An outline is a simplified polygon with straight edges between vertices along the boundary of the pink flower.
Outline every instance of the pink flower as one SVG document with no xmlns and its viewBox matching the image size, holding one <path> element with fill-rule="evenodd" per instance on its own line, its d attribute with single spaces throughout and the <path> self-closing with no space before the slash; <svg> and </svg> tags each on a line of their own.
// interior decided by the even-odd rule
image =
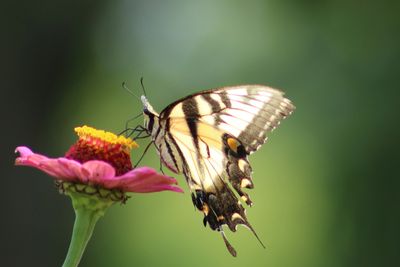
<svg viewBox="0 0 400 267">
<path fill-rule="evenodd" d="M 54 178 L 59 189 L 63 193 L 71 197 L 72 203 L 76 217 L 69 250 L 63 265 L 65 267 L 74 267 L 78 266 L 87 244 L 92 234 L 97 220 L 104 215 L 107 209 L 116 202 L 124 203 L 128 199 L 127 192 L 143 193 L 156 192 L 167 190 L 177 192 L 184 192 L 177 185 L 177 181 L 173 178 L 159 174 L 153 169 L 146 167 L 137 168 L 133 169 L 130 157 L 131 149 L 138 146 L 132 139 L 89 127 L 88 126 L 74 128 L 80 139 L 69 148 L 64 157 L 51 158 L 33 152 L 28 147 L 22 146 L 17 147 L 15 152 L 20 154 L 15 161 L 16 166 L 28 166 L 36 168 L 46 173 Z"/>
<path fill-rule="evenodd" d="M 119 191 L 123 194 L 127 192 L 143 193 L 156 192 L 167 190 L 177 192 L 183 192 L 182 189 L 176 186 L 177 182 L 174 178 L 159 174 L 155 170 L 148 167 L 143 167 L 132 169 L 130 158 L 130 149 L 138 145 L 130 139 L 110 133 L 84 126 L 75 129 L 79 136 L 79 140 L 70 148 L 65 157 L 51 158 L 32 152 L 28 147 L 22 146 L 17 147 L 16 151 L 21 155 L 16 159 L 15 164 L 21 166 L 28 166 L 36 168 L 48 174 L 57 180 L 65 183 L 88 185 L 92 191 L 98 189 L 106 189 L 114 191 Z"/>
</svg>

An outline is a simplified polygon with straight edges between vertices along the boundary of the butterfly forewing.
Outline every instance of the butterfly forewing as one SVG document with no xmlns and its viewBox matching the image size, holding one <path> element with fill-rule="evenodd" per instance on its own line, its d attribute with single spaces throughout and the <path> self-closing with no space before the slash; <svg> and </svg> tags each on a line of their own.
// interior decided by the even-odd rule
<svg viewBox="0 0 400 267">
<path fill-rule="evenodd" d="M 292 112 L 294 107 L 290 101 L 284 97 L 282 92 L 269 87 L 258 85 L 250 85 L 246 86 L 229 87 L 201 92 L 183 99 L 168 106 L 161 114 L 161 118 L 167 117 L 172 120 L 180 118 L 187 119 L 189 118 L 206 123 L 238 138 L 242 141 L 248 153 L 254 152 L 265 142 L 266 134 L 275 128 L 281 120 Z M 191 108 L 187 109 L 185 114 L 183 107 L 192 107 L 196 103 L 197 109 Z"/>
</svg>

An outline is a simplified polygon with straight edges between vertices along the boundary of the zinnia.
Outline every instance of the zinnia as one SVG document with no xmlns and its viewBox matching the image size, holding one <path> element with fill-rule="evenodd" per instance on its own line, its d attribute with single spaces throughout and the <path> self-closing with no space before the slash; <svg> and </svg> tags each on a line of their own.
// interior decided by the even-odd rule
<svg viewBox="0 0 400 267">
<path fill-rule="evenodd" d="M 15 162 L 16 165 L 33 167 L 43 171 L 56 179 L 60 191 L 71 197 L 76 216 L 73 234 L 68 254 L 63 266 L 68 267 L 78 265 L 87 243 L 90 238 L 97 220 L 104 214 L 108 207 L 117 202 L 125 203 L 128 197 L 126 192 L 143 193 L 157 192 L 167 190 L 177 192 L 184 192 L 178 187 L 175 179 L 158 173 L 149 167 L 132 168 L 130 157 L 130 150 L 138 146 L 132 139 L 89 127 L 85 126 L 74 128 L 79 137 L 78 141 L 67 151 L 64 157 L 51 158 L 32 152 L 28 147 L 20 146 L 15 149 L 19 154 Z"/>
</svg>

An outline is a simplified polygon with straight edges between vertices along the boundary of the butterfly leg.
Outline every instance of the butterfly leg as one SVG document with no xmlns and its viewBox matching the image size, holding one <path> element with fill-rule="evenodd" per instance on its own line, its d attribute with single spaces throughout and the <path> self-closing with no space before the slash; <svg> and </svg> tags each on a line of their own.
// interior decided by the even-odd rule
<svg viewBox="0 0 400 267">
<path fill-rule="evenodd" d="M 159 160 L 160 164 L 160 166 L 159 167 L 160 171 L 164 176 L 165 174 L 163 170 L 163 166 L 162 161 L 160 156 L 160 162 Z"/>
<path fill-rule="evenodd" d="M 136 168 L 139 164 L 150 147 L 150 145 L 154 142 L 150 142 L 146 147 L 143 153 L 138 161 L 134 166 L 133 168 Z"/>
<path fill-rule="evenodd" d="M 137 125 L 136 127 L 132 128 L 127 127 L 127 128 L 118 134 L 119 135 L 125 134 L 125 136 L 129 137 L 133 135 L 134 133 L 138 133 L 137 137 L 138 136 L 145 132 L 147 133 L 147 129 L 145 128 L 141 125 Z"/>
<path fill-rule="evenodd" d="M 149 134 L 145 131 L 142 131 L 142 132 L 138 132 L 140 133 L 136 135 L 133 139 L 134 140 L 142 139 L 150 137 L 151 135 Z M 145 134 L 147 135 L 141 136 L 144 132 L 145 132 L 147 133 Z"/>
</svg>

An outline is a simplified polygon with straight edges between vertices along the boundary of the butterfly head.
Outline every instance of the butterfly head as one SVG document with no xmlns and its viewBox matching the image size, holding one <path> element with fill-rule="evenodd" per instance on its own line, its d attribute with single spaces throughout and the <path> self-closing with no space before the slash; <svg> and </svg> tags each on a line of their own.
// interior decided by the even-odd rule
<svg viewBox="0 0 400 267">
<path fill-rule="evenodd" d="M 153 108 L 147 99 L 146 96 L 142 95 L 141 98 L 142 103 L 143 105 L 144 123 L 145 128 L 146 128 L 151 132 L 154 125 L 155 118 L 159 116 L 159 115 Z"/>
<path fill-rule="evenodd" d="M 151 105 L 147 99 L 146 96 L 143 95 L 142 94 L 141 99 L 143 106 L 143 113 L 148 116 L 150 115 L 150 114 L 158 116 L 158 114 Z"/>
</svg>

